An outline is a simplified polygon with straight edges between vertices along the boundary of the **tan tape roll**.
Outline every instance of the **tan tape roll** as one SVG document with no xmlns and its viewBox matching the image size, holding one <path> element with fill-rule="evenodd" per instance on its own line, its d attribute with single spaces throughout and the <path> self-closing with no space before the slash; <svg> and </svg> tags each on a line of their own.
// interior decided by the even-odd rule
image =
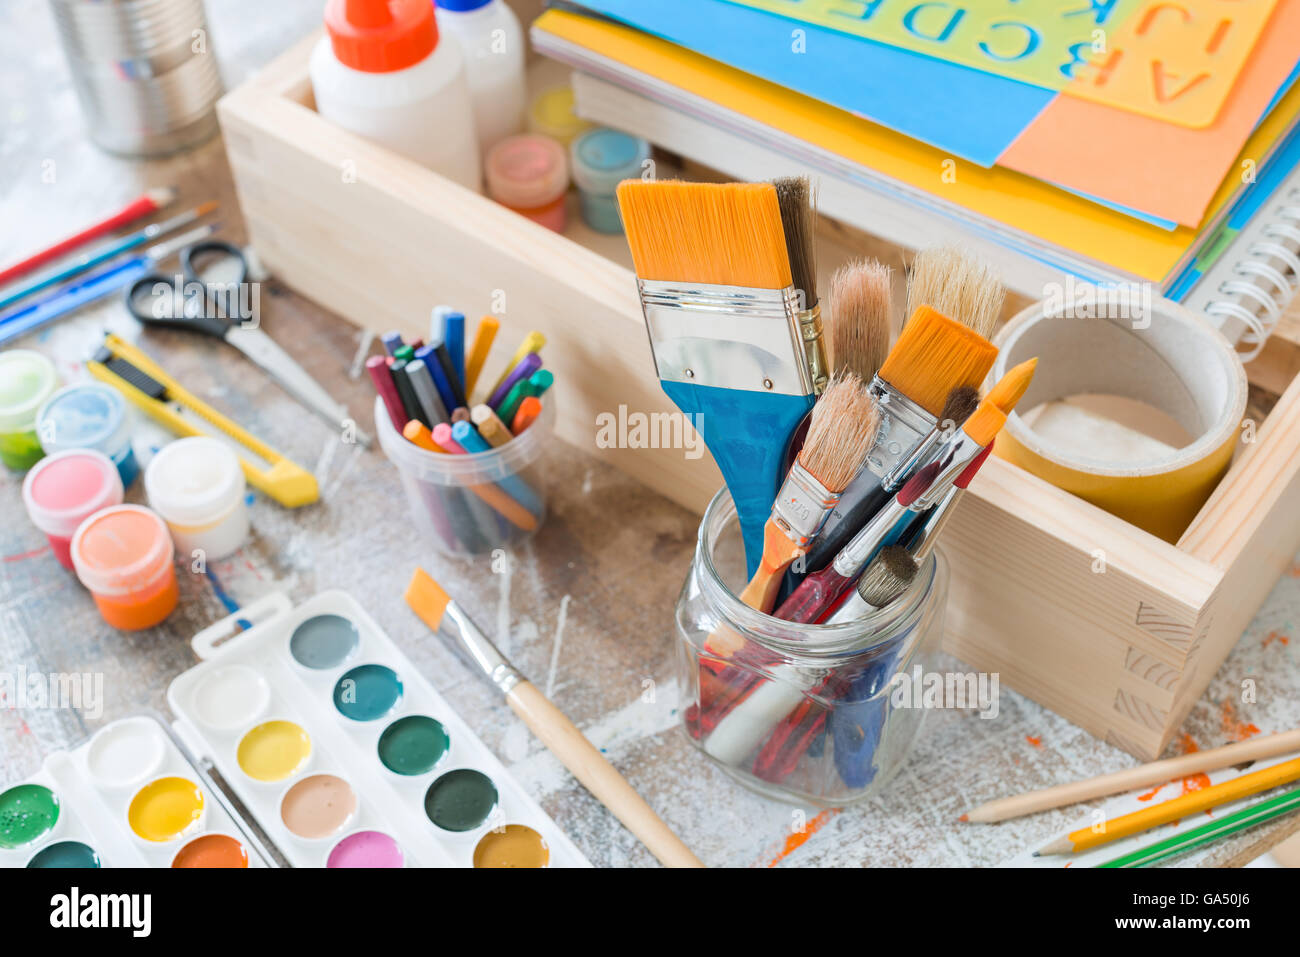
<svg viewBox="0 0 1300 957">
<path fill-rule="evenodd" d="M 1163 410 L 1196 439 L 1186 446 L 1118 460 L 1099 443 L 1094 456 L 1052 441 L 1013 413 L 997 441 L 994 452 L 1004 459 L 1170 542 L 1176 542 L 1228 469 L 1246 405 L 1248 387 L 1242 362 L 1221 334 L 1205 319 L 1164 298 L 1148 304 L 1119 295 L 1101 306 L 1040 302 L 1019 313 L 998 334 L 999 355 L 989 379 L 993 382 L 1017 363 L 1038 355 L 1037 372 L 1019 407 L 1026 411 L 1046 402 L 1087 394 L 1122 396 Z"/>
</svg>

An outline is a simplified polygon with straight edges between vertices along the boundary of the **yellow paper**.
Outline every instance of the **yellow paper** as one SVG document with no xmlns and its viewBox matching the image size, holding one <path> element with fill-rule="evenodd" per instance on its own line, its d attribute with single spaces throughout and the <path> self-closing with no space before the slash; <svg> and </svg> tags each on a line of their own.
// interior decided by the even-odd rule
<svg viewBox="0 0 1300 957">
<path fill-rule="evenodd" d="M 1061 91 L 1183 125 L 1201 127 L 1213 122 L 1277 0 L 912 0 L 728 0 L 735 3 L 1049 89 Z"/>
</svg>

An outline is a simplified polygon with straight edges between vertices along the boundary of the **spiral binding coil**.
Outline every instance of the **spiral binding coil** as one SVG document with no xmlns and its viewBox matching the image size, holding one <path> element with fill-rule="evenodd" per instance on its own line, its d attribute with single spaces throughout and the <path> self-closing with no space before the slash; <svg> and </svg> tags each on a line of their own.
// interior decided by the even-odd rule
<svg viewBox="0 0 1300 957">
<path fill-rule="evenodd" d="M 1246 248 L 1246 257 L 1232 267 L 1233 278 L 1224 279 L 1217 287 L 1217 294 L 1233 298 L 1212 300 L 1203 307 L 1206 314 L 1216 320 L 1236 319 L 1247 328 L 1237 342 L 1249 349 L 1241 355 L 1243 361 L 1249 361 L 1259 355 L 1287 306 L 1300 289 L 1300 204 L 1300 187 L 1292 187 L 1287 193 L 1283 204 L 1275 210 L 1260 232 L 1260 236 Z"/>
</svg>

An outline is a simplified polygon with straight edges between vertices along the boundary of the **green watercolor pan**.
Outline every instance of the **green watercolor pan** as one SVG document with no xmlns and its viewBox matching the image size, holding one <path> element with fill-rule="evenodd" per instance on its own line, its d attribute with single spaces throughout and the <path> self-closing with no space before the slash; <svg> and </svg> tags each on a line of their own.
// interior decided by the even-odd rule
<svg viewBox="0 0 1300 957">
<path fill-rule="evenodd" d="M 316 595 L 295 608 L 283 594 L 270 594 L 194 636 L 193 646 L 202 663 L 174 679 L 167 696 L 179 730 L 193 751 L 210 761 L 282 855 L 294 867 L 542 866 L 585 867 L 590 863 L 354 599 L 339 590 Z"/>
</svg>

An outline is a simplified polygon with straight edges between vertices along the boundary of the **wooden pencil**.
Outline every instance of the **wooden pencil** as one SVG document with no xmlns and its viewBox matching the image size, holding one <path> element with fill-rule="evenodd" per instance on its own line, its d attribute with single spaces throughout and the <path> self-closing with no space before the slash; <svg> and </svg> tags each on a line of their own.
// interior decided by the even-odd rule
<svg viewBox="0 0 1300 957">
<path fill-rule="evenodd" d="M 1277 756 L 1300 750 L 1300 728 L 1206 751 L 1190 753 L 1087 779 L 990 801 L 962 815 L 960 821 L 974 823 L 992 823 L 1163 783 L 1188 775 L 1218 770 L 1235 765 Z"/>
<path fill-rule="evenodd" d="M 1109 843 L 1194 814 L 1300 779 L 1300 758 L 1294 758 L 1262 770 L 1245 774 L 1213 786 L 1188 793 L 1168 801 L 1108 820 L 1099 825 L 1080 828 L 1034 852 L 1036 856 L 1076 853 Z"/>
</svg>

